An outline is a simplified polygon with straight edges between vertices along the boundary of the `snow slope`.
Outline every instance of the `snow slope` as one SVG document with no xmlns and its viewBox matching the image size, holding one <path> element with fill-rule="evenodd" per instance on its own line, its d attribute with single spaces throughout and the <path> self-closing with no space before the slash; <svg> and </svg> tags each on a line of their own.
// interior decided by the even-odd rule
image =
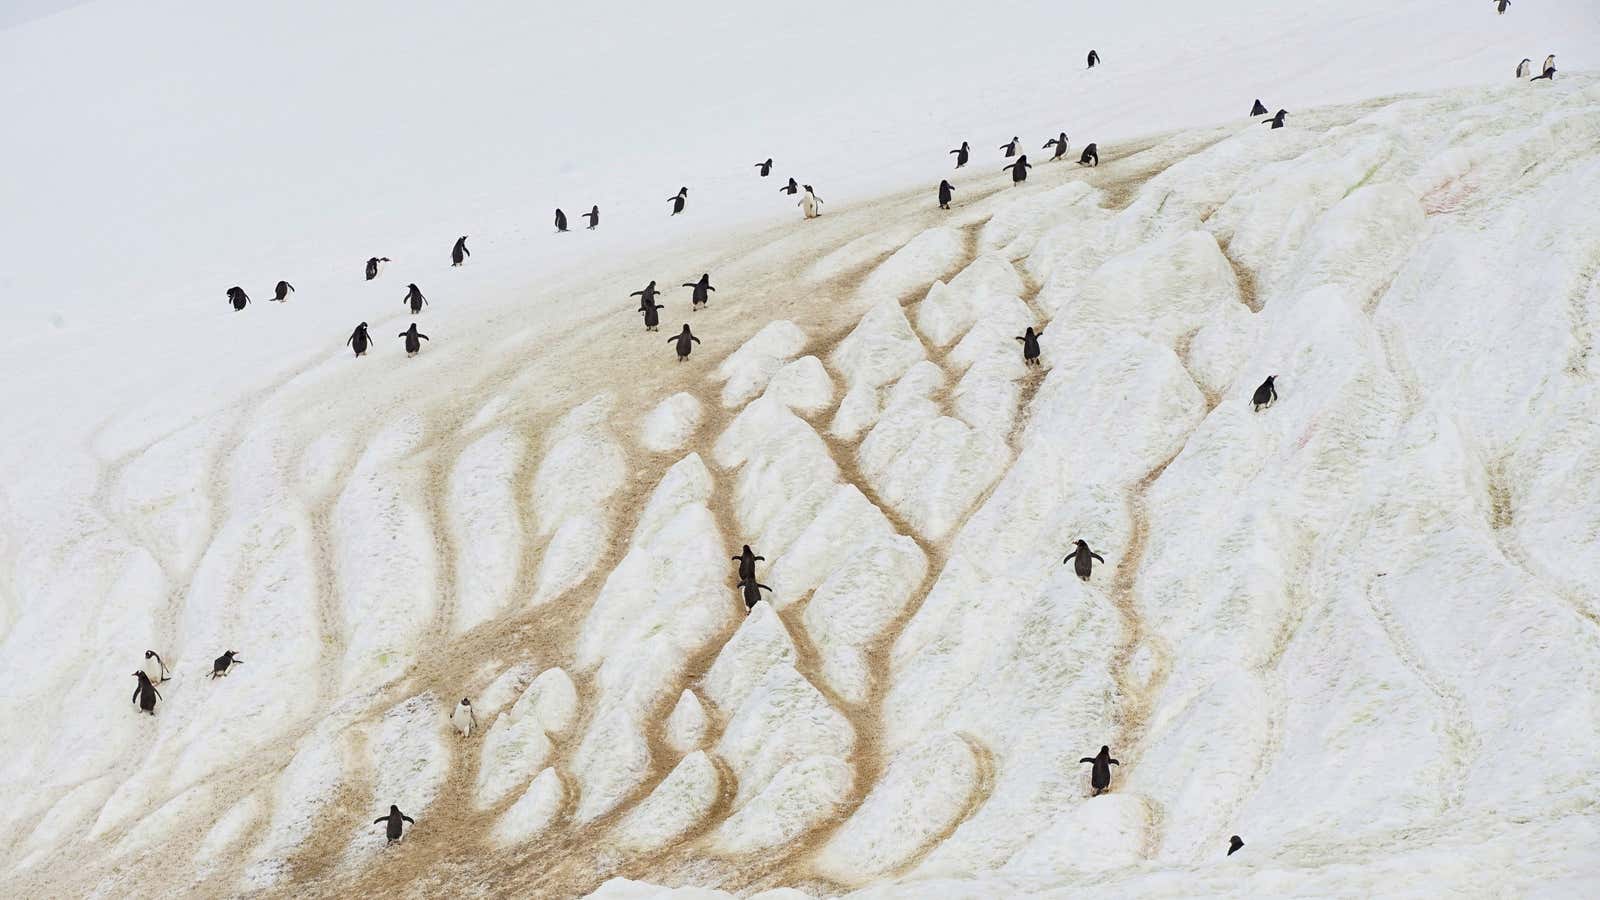
<svg viewBox="0 0 1600 900">
<path fill-rule="evenodd" d="M 0 32 L 7 75 L 58 71 L 51 52 L 72 41 L 100 63 L 15 92 L 24 134 L 61 139 L 7 148 L 6 202 L 34 218 L 5 284 L 16 293 L 0 486 L 0 778 L 14 800 L 0 815 L 1 882 L 18 895 L 413 893 L 654 896 L 616 876 L 772 897 L 1063 894 L 1549 893 L 1579 895 L 1594 878 L 1600 675 L 1595 320 L 1600 304 L 1600 81 L 1582 74 L 1531 87 L 1508 77 L 1535 32 L 1581 43 L 1599 27 L 1574 3 L 1500 18 L 1408 3 L 1351 20 L 1346 6 L 1272 13 L 1244 3 L 1166 19 L 1121 51 L 1078 117 L 1104 132 L 1101 169 L 1039 163 L 1027 185 L 1012 189 L 977 130 L 1053 134 L 1062 115 L 1053 80 L 997 96 L 993 48 L 1044 29 L 953 27 L 962 84 L 925 120 L 909 73 L 892 67 L 805 121 L 771 124 L 762 143 L 811 149 L 828 214 L 804 224 L 743 166 L 780 150 L 736 141 L 752 118 L 660 155 L 711 175 L 690 208 L 744 227 L 666 236 L 660 205 L 682 179 L 634 147 L 563 173 L 556 141 L 495 142 L 469 166 L 442 140 L 380 158 L 339 101 L 373 97 L 375 121 L 427 108 L 463 146 L 518 93 L 485 76 L 465 109 L 443 110 L 452 82 L 359 64 L 390 32 L 415 35 L 424 11 L 302 8 L 295 23 L 253 11 L 101 0 Z M 670 69 L 620 109 L 534 92 L 535 102 L 581 106 L 597 148 L 648 129 L 669 93 L 747 73 L 749 110 L 848 82 L 851 66 L 792 73 L 772 60 L 795 41 L 837 60 L 874 33 L 905 55 L 934 31 L 870 9 L 845 37 L 827 12 L 707 68 Z M 588 269 L 561 272 L 537 223 L 556 182 L 594 190 L 613 171 L 629 189 L 588 249 Z M 473 4 L 427 39 L 459 65 L 530 76 L 504 9 Z M 320 51 L 289 73 L 242 65 L 199 81 L 163 45 L 265 34 Z M 1235 116 L 1256 93 L 1367 98 L 1398 78 L 1479 81 L 1491 63 L 1497 84 L 1318 108 L 1297 104 L 1279 132 Z M 283 94 L 309 97 L 281 175 L 245 176 L 259 152 L 220 102 L 259 113 Z M 175 673 L 154 719 L 135 715 L 123 692 L 145 646 L 160 649 Z M 214 300 L 245 271 L 298 282 L 294 300 L 235 315 Z M 428 347 L 409 362 L 394 347 L 403 282 L 426 277 Z M 951 133 L 979 146 L 948 214 L 930 202 Z M 726 558 L 749 541 L 770 599 L 746 617 Z M 670 286 L 662 334 L 644 334 L 626 294 L 654 278 Z M 1090 800 L 1080 759 L 1107 742 L 1121 761 L 1112 793 Z M 370 822 L 392 802 L 419 822 L 403 846 L 386 851 Z M 1078 536 L 1107 558 L 1085 584 L 1059 562 Z M 1055 49 L 1035 64 L 1087 98 L 1089 75 Z M 363 316 L 380 338 L 374 355 L 353 362 L 337 342 Z M 1426 19 L 1445 36 L 1401 60 L 1395 32 Z M 1045 325 L 1043 368 L 1024 370 L 1013 334 Z M 459 740 L 446 718 L 460 695 L 472 697 L 481 728 Z M 704 343 L 675 365 L 665 337 L 690 318 Z M 680 284 L 707 270 L 720 290 L 693 315 Z M 449 239 L 482 229 L 466 269 L 444 269 Z M 646 14 L 612 48 L 621 56 L 661 38 Z M 149 163 L 221 137 L 221 148 L 160 174 Z M 1277 374 L 1281 402 L 1254 414 L 1247 397 L 1264 375 Z M 1235 36 L 1229 65 L 1177 48 Z M 373 251 L 397 258 L 381 279 L 363 284 L 354 270 Z M 226 680 L 202 678 L 223 648 L 246 661 Z M 91 125 L 127 138 L 116 160 L 92 144 Z M 173 25 L 134 45 L 118 39 L 151 18 Z M 125 310 L 127 282 L 167 285 Z M 866 166 L 850 164 L 864 135 L 884 143 Z M 451 206 L 476 178 L 497 196 Z M 1140 138 L 1152 129 L 1226 119 L 1226 123 Z"/>
</svg>

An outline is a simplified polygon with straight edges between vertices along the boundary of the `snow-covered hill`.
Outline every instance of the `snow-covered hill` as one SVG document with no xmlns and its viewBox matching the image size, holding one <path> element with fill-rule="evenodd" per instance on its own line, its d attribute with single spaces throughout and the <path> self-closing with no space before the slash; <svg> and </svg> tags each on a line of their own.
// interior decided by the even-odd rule
<svg viewBox="0 0 1600 900">
<path fill-rule="evenodd" d="M 1441 39 L 1436 59 L 1370 60 L 1356 51 L 1432 14 L 1440 28 L 1542 30 L 1562 21 L 1564 42 L 1600 28 L 1564 7 L 1440 16 L 1444 4 L 1403 4 L 1323 33 L 1333 63 L 1282 50 L 1325 46 L 1284 12 L 1229 56 L 1273 72 L 1254 78 L 1198 52 L 1179 71 L 1318 98 L 1374 94 L 1375 78 L 1416 68 L 1469 81 L 1464 65 L 1493 55 L 1500 84 L 1310 108 L 1270 131 L 1252 119 L 1140 136 L 1223 117 L 1222 106 L 1158 117 L 1161 58 L 1183 37 L 1245 34 L 1253 3 L 1163 22 L 1126 54 L 1141 61 L 1097 92 L 1102 166 L 1037 166 L 1021 187 L 999 173 L 996 144 L 1017 127 L 1032 147 L 1057 130 L 1026 96 L 958 125 L 884 116 L 874 135 L 911 131 L 917 147 L 886 148 L 862 170 L 946 176 L 945 136 L 973 130 L 953 210 L 937 210 L 929 186 L 877 197 L 843 163 L 854 149 L 818 150 L 826 216 L 806 223 L 745 165 L 778 150 L 739 146 L 690 211 L 718 215 L 665 238 L 664 190 L 640 182 L 580 269 L 560 270 L 540 229 L 558 165 L 506 184 L 540 198 L 534 215 L 486 199 L 473 226 L 439 215 L 449 191 L 421 190 L 413 207 L 359 191 L 331 200 L 327 220 L 235 228 L 229 215 L 179 243 L 207 259 L 147 259 L 163 243 L 109 210 L 96 241 L 124 240 L 146 277 L 199 284 L 213 300 L 128 299 L 140 314 L 110 309 L 116 268 L 56 263 L 15 275 L 36 303 L 55 284 L 62 320 L 18 319 L 0 449 L 0 884 L 15 895 L 671 896 L 1584 895 L 1600 875 L 1600 79 L 1511 80 L 1509 70 L 1551 48 Z M 0 64 L 164 11 L 106 0 L 1 32 Z M 310 258 L 285 307 L 222 305 L 222 250 L 291 229 L 296 236 L 235 251 L 260 282 Z M 44 188 L 90 150 L 25 151 L 36 180 L 7 165 L 7 194 L 48 220 Z M 304 184 L 276 192 L 236 180 L 242 148 L 194 162 L 200 186 L 238 187 L 246 206 L 287 210 Z M 153 718 L 136 714 L 129 675 L 147 646 L 173 668 Z M 416 321 L 433 338 L 416 360 L 398 352 L 403 285 L 413 278 L 434 303 Z M 440 28 L 485 37 L 452 62 L 509 66 L 477 3 Z M 766 558 L 757 569 L 766 594 L 748 617 L 728 558 L 745 542 Z M 399 25 L 352 16 L 353 25 L 276 24 L 333 46 Z M 645 333 L 627 295 L 654 278 L 669 287 L 661 333 Z M 836 108 L 877 111 L 914 100 L 897 72 Z M 1081 758 L 1108 744 L 1119 761 L 1110 793 L 1092 799 Z M 248 34 L 267 14 L 166 4 Z M 153 227 L 196 228 L 206 204 L 174 197 Z M 373 820 L 392 802 L 416 830 L 387 849 Z M 1061 564 L 1082 537 L 1105 558 L 1086 583 Z M 355 320 L 369 319 L 375 352 L 357 361 L 338 345 Z M 181 109 L 128 111 L 130 135 L 156 122 L 205 122 Z M 1044 326 L 1042 367 L 1025 368 L 1014 336 Z M 679 284 L 708 271 L 719 291 L 696 313 Z M 485 228 L 465 268 L 442 258 L 455 234 Z M 686 320 L 703 342 L 677 364 L 667 340 Z M 448 716 L 463 695 L 480 727 L 454 734 Z M 372 251 L 397 259 L 376 282 L 355 270 Z M 1256 412 L 1252 390 L 1275 374 L 1281 399 Z M 228 678 L 204 677 L 225 648 L 244 662 Z M 948 106 L 974 115 L 992 93 L 956 93 Z M 371 189 L 424 157 L 381 164 Z M 310 142 L 333 140 L 329 121 L 300 126 Z M 1003 31 L 949 38 L 976 50 Z"/>
</svg>

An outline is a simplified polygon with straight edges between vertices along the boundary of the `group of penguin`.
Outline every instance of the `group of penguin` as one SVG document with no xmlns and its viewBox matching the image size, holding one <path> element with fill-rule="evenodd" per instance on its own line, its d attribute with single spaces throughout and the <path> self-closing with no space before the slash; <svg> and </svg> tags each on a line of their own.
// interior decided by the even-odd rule
<svg viewBox="0 0 1600 900">
<path fill-rule="evenodd" d="M 1551 54 L 1546 57 L 1543 66 L 1541 75 L 1533 76 L 1529 81 L 1548 80 L 1553 81 L 1556 73 L 1555 54 Z M 1528 77 L 1530 73 L 1531 59 L 1525 58 L 1516 66 L 1515 77 L 1520 80 Z"/>
<path fill-rule="evenodd" d="M 142 666 L 132 674 L 138 680 L 130 701 L 139 707 L 139 711 L 154 716 L 157 700 L 163 699 L 156 685 L 170 680 L 168 670 L 159 654 L 153 650 L 145 650 Z M 213 679 L 227 675 L 232 666 L 244 662 L 233 650 L 227 650 L 224 654 L 216 658 L 208 677 Z"/>
</svg>

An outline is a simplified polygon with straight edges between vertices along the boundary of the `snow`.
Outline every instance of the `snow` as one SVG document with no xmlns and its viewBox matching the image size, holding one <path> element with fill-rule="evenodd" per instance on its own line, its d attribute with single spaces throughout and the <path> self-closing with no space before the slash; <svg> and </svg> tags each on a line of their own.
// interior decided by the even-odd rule
<svg viewBox="0 0 1600 900">
<path fill-rule="evenodd" d="M 646 448 L 659 453 L 667 453 L 680 449 L 698 429 L 702 415 L 700 403 L 692 394 L 680 392 L 661 401 L 643 420 L 641 431 L 641 442 Z"/>
</svg>

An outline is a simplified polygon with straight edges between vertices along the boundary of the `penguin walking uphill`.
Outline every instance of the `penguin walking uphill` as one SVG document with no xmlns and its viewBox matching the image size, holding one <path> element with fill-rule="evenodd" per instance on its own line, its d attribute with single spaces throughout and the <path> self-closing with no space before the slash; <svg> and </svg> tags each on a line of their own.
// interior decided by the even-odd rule
<svg viewBox="0 0 1600 900">
<path fill-rule="evenodd" d="M 964 167 L 970 159 L 970 149 L 968 141 L 963 141 L 959 148 L 949 151 L 947 155 L 957 155 L 956 166 L 957 169 Z"/>
<path fill-rule="evenodd" d="M 763 162 L 755 164 L 755 167 L 758 168 L 760 177 L 764 178 L 769 176 L 773 165 L 773 158 L 768 158 Z"/>
<path fill-rule="evenodd" d="M 1275 375 L 1268 377 L 1254 392 L 1252 397 L 1253 411 L 1258 411 L 1263 408 L 1268 407 L 1277 401 L 1278 397 L 1275 387 Z"/>
<path fill-rule="evenodd" d="M 352 348 L 356 357 L 365 356 L 372 342 L 366 322 L 361 322 L 347 340 L 347 345 Z"/>
<path fill-rule="evenodd" d="M 420 350 L 420 341 L 429 340 L 428 336 L 419 332 L 416 323 L 412 323 L 406 331 L 396 335 L 404 340 L 404 345 L 408 358 L 416 356 Z"/>
<path fill-rule="evenodd" d="M 760 561 L 765 561 L 765 557 L 755 554 L 749 544 L 745 544 L 742 548 L 741 554 L 730 559 L 738 563 L 738 576 L 741 583 L 755 578 L 755 562 Z"/>
<path fill-rule="evenodd" d="M 1027 177 L 1027 170 L 1031 168 L 1031 164 L 1028 163 L 1026 153 L 1017 158 L 1017 161 L 1013 164 L 1003 167 L 1002 171 L 1010 170 L 1012 181 L 1014 185 L 1024 183 Z"/>
<path fill-rule="evenodd" d="M 692 310 L 696 310 L 708 304 L 708 293 L 717 290 L 709 283 L 709 273 L 704 273 L 697 282 L 683 284 L 682 287 L 693 288 L 692 299 Z"/>
<path fill-rule="evenodd" d="M 684 211 L 686 204 L 688 190 L 687 187 L 681 187 L 680 190 L 674 197 L 668 198 L 668 202 L 672 204 L 672 210 L 671 215 L 675 216 Z"/>
<path fill-rule="evenodd" d="M 1048 149 L 1054 147 L 1054 153 L 1052 157 L 1052 161 L 1061 159 L 1066 154 L 1068 146 L 1068 139 L 1066 133 L 1063 131 L 1055 138 L 1048 141 L 1043 145 L 1043 149 Z"/>
<path fill-rule="evenodd" d="M 144 655 L 144 661 L 141 669 L 152 682 L 158 683 L 168 681 L 169 677 L 167 669 L 159 654 L 152 650 L 145 650 Z"/>
<path fill-rule="evenodd" d="M 1019 138 L 1015 136 L 1006 144 L 1000 145 L 999 149 L 1003 151 L 1005 158 L 1012 158 L 1016 156 L 1019 142 Z"/>
<path fill-rule="evenodd" d="M 418 287 L 415 283 L 410 283 L 406 294 L 402 303 L 409 305 L 412 315 L 417 315 L 427 303 L 425 298 Z"/>
<path fill-rule="evenodd" d="M 771 592 L 771 588 L 763 584 L 759 584 L 753 576 L 748 578 L 742 578 L 737 585 L 742 591 L 742 598 L 748 611 L 753 610 L 754 606 L 761 600 L 760 590 Z"/>
<path fill-rule="evenodd" d="M 1100 58 L 1096 50 L 1091 49 L 1087 56 L 1087 64 L 1086 68 L 1093 68 L 1100 63 Z"/>
<path fill-rule="evenodd" d="M 1271 129 L 1278 129 L 1284 127 L 1284 122 L 1287 112 L 1285 109 L 1279 109 L 1270 119 L 1264 120 L 1263 124 L 1269 124 Z"/>
<path fill-rule="evenodd" d="M 600 222 L 600 212 L 596 203 L 589 212 L 582 215 L 590 221 L 586 230 L 595 230 L 598 226 Z"/>
<path fill-rule="evenodd" d="M 451 251 L 452 267 L 457 267 L 462 265 L 465 258 L 470 257 L 470 252 L 466 246 L 467 236 L 461 236 L 456 241 L 453 246 Z"/>
<path fill-rule="evenodd" d="M 1093 796 L 1098 796 L 1110 786 L 1111 776 L 1109 765 L 1120 765 L 1119 761 L 1110 757 L 1108 746 L 1103 745 L 1096 757 L 1086 757 L 1081 759 L 1080 763 L 1092 763 L 1091 786 L 1094 792 Z"/>
<path fill-rule="evenodd" d="M 649 301 L 642 300 L 638 311 L 643 315 L 646 332 L 654 332 L 658 330 L 659 322 L 659 311 L 665 307 Z"/>
<path fill-rule="evenodd" d="M 370 257 L 365 264 L 365 279 L 368 281 L 374 280 L 380 273 L 383 265 L 391 260 L 386 257 Z"/>
<path fill-rule="evenodd" d="M 812 219 L 820 216 L 820 206 L 824 201 L 816 195 L 812 186 L 808 184 L 803 186 L 804 194 L 798 203 L 801 208 L 806 219 Z"/>
<path fill-rule="evenodd" d="M 1063 564 L 1073 562 L 1075 574 L 1082 580 L 1086 581 L 1090 580 L 1093 565 L 1092 560 L 1099 560 L 1102 564 L 1106 561 L 1099 554 L 1092 551 L 1084 540 L 1079 539 L 1075 543 L 1075 549 L 1063 560 Z"/>
<path fill-rule="evenodd" d="M 1497 8 L 1497 15 L 1504 15 L 1507 9 L 1510 4 L 1511 0 L 1490 0 Z"/>
<path fill-rule="evenodd" d="M 681 333 L 667 339 L 669 343 L 676 343 L 677 360 L 681 362 L 690 356 L 693 343 L 700 343 L 700 339 L 692 334 L 688 323 L 684 323 Z"/>
<path fill-rule="evenodd" d="M 295 291 L 292 285 L 285 280 L 280 280 L 275 286 L 275 293 L 272 300 L 276 302 L 286 302 L 288 294 Z"/>
<path fill-rule="evenodd" d="M 242 311 L 251 300 L 241 287 L 235 286 L 227 289 L 227 301 L 235 311 Z"/>
<path fill-rule="evenodd" d="M 372 824 L 387 823 L 386 832 L 387 844 L 391 845 L 400 841 L 403 836 L 404 827 L 402 823 L 409 823 L 415 825 L 415 820 L 404 814 L 399 810 L 397 805 L 391 805 L 389 813 L 374 820 Z"/>
<path fill-rule="evenodd" d="M 463 698 L 452 712 L 451 722 L 462 738 L 468 738 L 476 725 L 475 717 L 469 698 Z"/>
<path fill-rule="evenodd" d="M 779 191 L 792 196 L 798 193 L 800 188 L 796 180 L 790 176 L 786 185 L 780 188 Z"/>
<path fill-rule="evenodd" d="M 1083 149 L 1077 164 L 1083 166 L 1097 167 L 1099 160 L 1097 144 L 1092 142 Z"/>
<path fill-rule="evenodd" d="M 221 656 L 215 659 L 213 668 L 208 677 L 214 679 L 218 677 L 226 676 L 233 665 L 243 663 L 242 659 L 237 658 L 235 651 L 228 650 Z"/>
<path fill-rule="evenodd" d="M 1238 835 L 1231 835 L 1229 842 L 1229 848 L 1226 855 L 1230 856 L 1244 846 L 1244 843 Z"/>
<path fill-rule="evenodd" d="M 556 208 L 554 219 L 555 228 L 558 233 L 564 233 L 568 231 L 568 223 L 566 214 L 560 208 Z"/>
<path fill-rule="evenodd" d="M 1525 58 L 1516 66 L 1515 75 L 1516 79 L 1525 79 L 1530 75 L 1531 69 L 1531 59 Z"/>
<path fill-rule="evenodd" d="M 1529 81 L 1546 80 L 1553 80 L 1557 70 L 1554 62 L 1555 56 L 1551 53 L 1544 62 L 1542 74 L 1534 77 Z"/>
<path fill-rule="evenodd" d="M 643 310 L 653 303 L 660 292 L 656 289 L 656 281 L 651 280 L 645 288 L 640 291 L 630 293 L 630 296 L 640 297 L 640 309 Z"/>
<path fill-rule="evenodd" d="M 1041 364 L 1039 359 L 1041 351 L 1038 339 L 1043 333 L 1043 329 L 1036 330 L 1030 326 L 1025 329 L 1024 334 L 1014 339 L 1023 344 L 1023 355 L 1025 365 L 1036 366 Z"/>
<path fill-rule="evenodd" d="M 953 196 L 953 187 L 948 180 L 942 180 L 939 186 L 938 192 L 939 208 L 947 211 Z"/>
<path fill-rule="evenodd" d="M 1268 110 L 1259 98 L 1254 101 L 1253 106 L 1249 114 L 1252 117 L 1265 116 L 1270 114 Z"/>
<path fill-rule="evenodd" d="M 141 669 L 131 674 L 138 680 L 130 702 L 137 704 L 140 708 L 140 712 L 154 715 L 156 703 L 161 696 L 145 671 Z"/>
</svg>

